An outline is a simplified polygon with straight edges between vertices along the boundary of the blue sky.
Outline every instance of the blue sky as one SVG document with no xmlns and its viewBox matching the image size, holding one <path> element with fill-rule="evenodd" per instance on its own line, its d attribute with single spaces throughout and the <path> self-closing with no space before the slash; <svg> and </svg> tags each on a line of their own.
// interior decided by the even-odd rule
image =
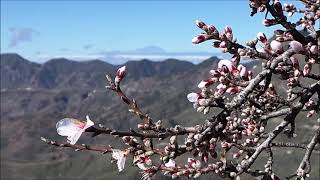
<svg viewBox="0 0 320 180">
<path fill-rule="evenodd" d="M 78 1 L 74 0 L 70 1 L 20 1 L 1 1 L 1 53 L 12 52 L 18 53 L 34 61 L 39 61 L 53 57 L 68 56 L 76 58 L 82 56 L 87 58 L 96 57 L 95 55 L 107 54 L 113 51 L 124 52 L 135 52 L 136 49 L 153 46 L 161 48 L 166 52 L 181 52 L 195 53 L 200 52 L 217 53 L 220 51 L 211 47 L 211 43 L 206 43 L 202 45 L 193 45 L 190 40 L 196 35 L 201 32 L 195 25 L 195 20 L 200 19 L 204 21 L 208 24 L 214 24 L 220 31 L 227 25 L 231 26 L 238 41 L 243 42 L 255 37 L 258 31 L 263 31 L 268 35 L 272 35 L 272 29 L 266 28 L 261 24 L 264 13 L 250 18 L 250 10 L 246 0 L 221 1 L 177 1 L 88 1 Z"/>
</svg>

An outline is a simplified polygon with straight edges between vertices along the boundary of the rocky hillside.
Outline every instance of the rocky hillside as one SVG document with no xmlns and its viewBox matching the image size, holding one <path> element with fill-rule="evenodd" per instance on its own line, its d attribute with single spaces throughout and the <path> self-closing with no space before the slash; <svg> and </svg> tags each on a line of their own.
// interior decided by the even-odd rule
<svg viewBox="0 0 320 180">
<path fill-rule="evenodd" d="M 110 91 L 105 90 L 105 73 L 114 74 L 119 67 L 99 60 L 80 62 L 73 61 L 66 59 L 53 59 L 43 64 L 33 63 L 16 54 L 1 54 L 1 179 L 131 179 L 139 175 L 135 168 L 130 168 L 130 161 L 127 161 L 125 173 L 118 174 L 115 164 L 110 164 L 110 155 L 103 155 L 87 152 L 79 152 L 75 153 L 69 149 L 50 147 L 39 140 L 41 135 L 52 139 L 63 140 L 65 139 L 56 135 L 55 124 L 59 119 L 66 117 L 85 118 L 88 114 L 94 122 L 118 129 L 129 129 L 139 120 L 128 112 L 125 105 Z M 179 123 L 186 125 L 193 125 L 201 123 L 206 117 L 194 111 L 191 104 L 186 100 L 186 94 L 196 89 L 198 82 L 208 76 L 207 72 L 218 64 L 217 58 L 213 57 L 197 65 L 183 61 L 171 59 L 161 62 L 154 62 L 146 60 L 127 62 L 128 75 L 123 83 L 123 88 L 129 97 L 134 97 L 143 110 L 155 119 L 162 119 L 166 125 L 173 125 Z M 98 144 L 120 146 L 115 140 L 111 141 L 110 137 L 102 135 L 91 139 L 88 134 L 84 134 L 78 143 Z M 293 166 L 285 166 L 283 171 L 293 171 L 297 168 L 293 165 L 302 158 L 302 151 L 297 153 L 292 158 L 284 151 L 279 154 Z M 311 133 L 305 130 L 312 128 L 315 122 L 310 121 L 307 125 L 298 127 L 299 132 L 306 131 L 298 137 L 302 139 Z M 258 65 L 255 71 L 259 71 L 259 64 L 250 63 L 246 66 L 252 67 Z M 314 172 L 313 177 L 318 177 L 320 172 Z M 318 154 L 314 159 L 319 161 Z"/>
</svg>

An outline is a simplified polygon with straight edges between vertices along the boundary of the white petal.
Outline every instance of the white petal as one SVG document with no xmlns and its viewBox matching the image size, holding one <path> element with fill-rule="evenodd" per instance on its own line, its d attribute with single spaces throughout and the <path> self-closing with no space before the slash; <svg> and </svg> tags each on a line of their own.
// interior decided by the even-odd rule
<svg viewBox="0 0 320 180">
<path fill-rule="evenodd" d="M 171 159 L 168 159 L 170 160 L 166 163 L 165 164 L 166 167 L 175 167 L 176 165 L 175 161 Z"/>
<path fill-rule="evenodd" d="M 70 118 L 65 118 L 61 120 L 56 124 L 57 132 L 58 134 L 62 136 L 72 136 L 82 129 L 81 126 L 81 124 L 82 122 L 78 120 Z"/>
<path fill-rule="evenodd" d="M 86 118 L 87 122 L 86 123 L 85 129 L 86 129 L 94 125 L 94 122 L 90 120 L 89 116 L 87 114 Z"/>
<path fill-rule="evenodd" d="M 117 160 L 117 166 L 120 173 L 124 168 L 125 163 L 126 159 L 124 152 L 118 149 L 112 149 L 112 158 Z"/>
<path fill-rule="evenodd" d="M 85 130 L 81 130 L 77 132 L 74 134 L 75 135 L 69 136 L 67 137 L 68 143 L 72 144 L 73 145 L 77 142 L 81 135 L 84 131 Z"/>
<path fill-rule="evenodd" d="M 206 87 L 207 83 L 207 82 L 202 80 L 198 85 L 198 88 L 202 89 Z"/>
<path fill-rule="evenodd" d="M 143 163 L 137 163 L 136 165 L 142 170 L 146 170 L 147 169 Z"/>
<path fill-rule="evenodd" d="M 187 99 L 191 102 L 196 102 L 198 100 L 199 96 L 197 93 L 190 93 L 187 95 Z"/>
</svg>

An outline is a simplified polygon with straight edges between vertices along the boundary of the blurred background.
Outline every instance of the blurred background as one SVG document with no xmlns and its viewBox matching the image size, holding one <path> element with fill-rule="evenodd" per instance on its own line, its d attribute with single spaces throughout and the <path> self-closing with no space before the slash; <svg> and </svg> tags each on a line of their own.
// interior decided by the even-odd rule
<svg viewBox="0 0 320 180">
<path fill-rule="evenodd" d="M 219 59 L 231 57 L 213 48 L 209 42 L 193 46 L 190 39 L 202 32 L 195 26 L 195 20 L 199 19 L 214 25 L 221 31 L 227 24 L 232 27 L 235 36 L 240 43 L 253 39 L 258 32 L 264 32 L 269 37 L 273 37 L 273 30 L 280 27 L 265 28 L 261 23 L 265 14 L 251 17 L 247 1 L 136 1 L 37 1 L 3 0 L 1 4 L 1 156 L 1 179 L 130 179 L 141 178 L 136 167 L 132 168 L 130 159 L 126 161 L 125 171 L 118 173 L 116 164 L 110 164 L 110 154 L 105 155 L 91 152 L 75 152 L 71 149 L 52 147 L 39 140 L 41 136 L 65 142 L 65 138 L 58 136 L 55 127 L 56 122 L 65 117 L 84 119 L 87 114 L 96 124 L 100 123 L 114 129 L 127 130 L 134 127 L 139 120 L 127 111 L 126 107 L 112 92 L 105 89 L 105 73 L 113 75 L 119 66 L 126 65 L 129 72 L 123 83 L 123 89 L 129 96 L 136 99 L 142 110 L 156 120 L 161 119 L 167 127 L 179 124 L 190 126 L 202 123 L 207 118 L 215 114 L 214 109 L 206 116 L 196 112 L 186 98 L 188 92 L 196 91 L 198 82 L 208 77 L 208 71 L 216 67 Z M 284 176 L 295 172 L 303 156 L 303 150 L 283 149 L 275 152 L 275 173 Z M 297 119 L 297 141 L 307 143 L 317 123 L 315 118 L 306 120 L 302 113 Z M 117 148 L 123 147 L 120 140 L 104 135 L 93 138 L 88 133 L 84 133 L 78 143 L 111 145 Z M 313 170 L 310 179 L 319 179 L 319 153 L 315 153 L 312 157 Z M 255 74 L 262 69 L 258 61 L 245 61 L 245 65 L 253 70 Z M 266 157 L 263 153 L 256 165 L 261 168 L 266 161 Z M 276 86 L 277 90 L 284 92 L 287 85 L 278 81 Z M 293 141 L 281 134 L 277 141 Z M 271 121 L 269 129 L 274 127 L 280 120 L 276 119 Z M 201 177 L 200 179 L 212 179 L 213 174 Z M 186 164 L 186 158 L 180 157 L 178 161 Z M 155 179 L 166 179 L 167 177 L 159 175 Z"/>
</svg>

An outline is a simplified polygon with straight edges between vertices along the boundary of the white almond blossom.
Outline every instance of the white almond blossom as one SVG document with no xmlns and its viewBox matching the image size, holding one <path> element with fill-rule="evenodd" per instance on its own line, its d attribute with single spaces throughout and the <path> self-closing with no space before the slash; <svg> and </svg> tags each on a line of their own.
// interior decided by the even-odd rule
<svg viewBox="0 0 320 180">
<path fill-rule="evenodd" d="M 117 165 L 119 172 L 123 171 L 125 164 L 126 158 L 126 154 L 127 156 L 126 152 L 118 149 L 112 149 L 112 158 L 117 161 Z"/>
<path fill-rule="evenodd" d="M 77 119 L 69 118 L 65 118 L 59 121 L 56 125 L 57 133 L 62 136 L 67 136 L 67 142 L 73 145 L 77 142 L 83 132 L 88 128 L 94 125 L 94 122 L 90 120 L 89 116 L 86 116 L 86 122 Z"/>
</svg>

